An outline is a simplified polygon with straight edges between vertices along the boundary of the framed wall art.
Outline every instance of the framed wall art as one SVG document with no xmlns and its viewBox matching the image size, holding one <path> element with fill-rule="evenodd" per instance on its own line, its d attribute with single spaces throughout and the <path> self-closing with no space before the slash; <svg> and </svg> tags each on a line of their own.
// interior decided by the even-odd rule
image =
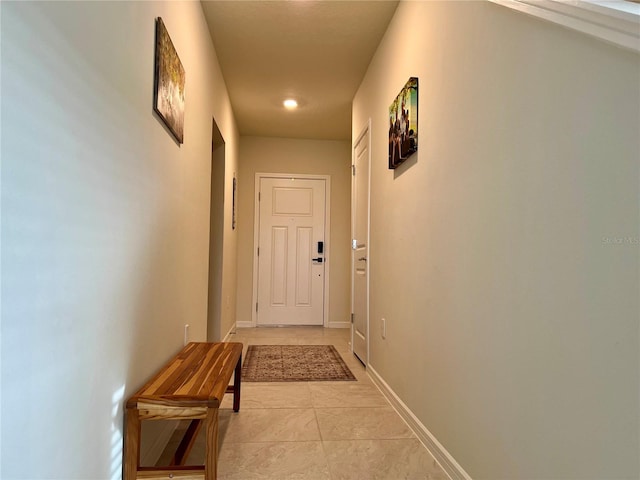
<svg viewBox="0 0 640 480">
<path fill-rule="evenodd" d="M 235 173 L 234 173 L 232 189 L 232 229 L 235 230 L 236 228 L 236 212 L 237 198 L 236 200 L 237 194 L 237 181 Z"/>
<path fill-rule="evenodd" d="M 183 144 L 184 133 L 185 87 L 185 71 L 161 17 L 157 17 L 156 22 L 155 67 L 154 82 L 154 110 L 160 117 L 179 144 Z"/>
<path fill-rule="evenodd" d="M 395 169 L 412 155 L 417 152 L 418 146 L 418 77 L 411 77 L 391 104 L 389 108 L 389 169 Z"/>
</svg>

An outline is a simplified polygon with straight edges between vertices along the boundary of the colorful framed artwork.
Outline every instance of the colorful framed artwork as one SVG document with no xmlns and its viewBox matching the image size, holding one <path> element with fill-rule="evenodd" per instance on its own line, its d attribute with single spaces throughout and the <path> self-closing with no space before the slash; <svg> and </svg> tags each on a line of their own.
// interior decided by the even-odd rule
<svg viewBox="0 0 640 480">
<path fill-rule="evenodd" d="M 418 77 L 411 77 L 389 107 L 389 169 L 395 169 L 412 155 L 417 152 L 418 146 Z"/>
<path fill-rule="evenodd" d="M 237 180 L 234 172 L 232 191 L 232 229 L 235 230 L 236 228 L 236 212 L 237 198 L 236 200 L 237 194 Z"/>
<path fill-rule="evenodd" d="M 155 65 L 154 84 L 154 109 L 179 144 L 183 144 L 184 133 L 185 89 L 185 71 L 162 19 L 158 16 L 156 23 Z"/>
</svg>

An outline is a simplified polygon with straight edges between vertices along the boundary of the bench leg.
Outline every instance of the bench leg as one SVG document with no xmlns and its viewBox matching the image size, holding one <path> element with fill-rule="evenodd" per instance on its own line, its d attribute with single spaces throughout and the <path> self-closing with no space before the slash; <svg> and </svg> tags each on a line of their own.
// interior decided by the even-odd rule
<svg viewBox="0 0 640 480">
<path fill-rule="evenodd" d="M 242 355 L 240 355 L 237 364 L 235 368 L 234 378 L 233 395 L 234 400 L 233 401 L 233 408 L 234 412 L 238 412 L 240 407 L 241 378 L 242 366 Z"/>
<path fill-rule="evenodd" d="M 205 480 L 216 480 L 217 476 L 218 437 L 218 408 L 208 408 L 206 422 L 206 433 Z"/>
<path fill-rule="evenodd" d="M 136 480 L 140 458 L 140 434 L 141 428 L 138 409 L 127 409 L 125 414 L 126 418 L 124 441 L 124 457 L 123 476 L 124 480 Z"/>
</svg>

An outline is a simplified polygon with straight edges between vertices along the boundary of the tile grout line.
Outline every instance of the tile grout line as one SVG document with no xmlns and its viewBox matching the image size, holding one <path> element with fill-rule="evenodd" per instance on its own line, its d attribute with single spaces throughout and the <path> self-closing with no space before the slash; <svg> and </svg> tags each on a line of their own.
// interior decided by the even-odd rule
<svg viewBox="0 0 640 480">
<path fill-rule="evenodd" d="M 320 439 L 320 444 L 323 452 L 325 465 L 330 479 L 334 479 L 336 478 L 332 471 L 325 447 L 324 439 L 321 431 L 317 414 L 317 409 L 323 407 L 316 407 L 317 403 L 314 398 L 312 386 L 310 382 L 304 382 L 309 395 L 310 401 L 310 406 L 314 412 L 314 417 L 316 421 L 316 425 Z M 260 342 L 262 339 L 255 337 L 247 340 L 248 345 Z M 326 339 L 327 344 L 331 344 L 335 346 L 335 339 Z M 295 341 L 297 345 L 303 340 L 297 335 L 295 335 Z M 314 341 L 325 341 L 323 338 L 318 338 Z M 340 352 L 340 355 L 346 363 L 344 358 Z M 303 332 L 306 334 L 314 332 Z M 274 341 L 272 340 L 267 340 L 265 337 L 265 341 Z M 358 383 L 360 380 L 356 378 Z"/>
<path fill-rule="evenodd" d="M 309 390 L 312 406 L 314 412 L 314 416 L 316 420 L 316 424 L 320 438 L 320 445 L 322 450 L 327 471 L 329 475 L 329 480 L 334 480 L 334 476 L 329 461 L 326 450 L 323 436 L 318 419 L 317 411 L 317 407 L 315 405 L 314 398 L 311 387 L 310 382 L 306 382 Z"/>
<path fill-rule="evenodd" d="M 317 413 L 317 409 L 318 408 L 314 407 L 314 413 L 320 437 L 320 442 L 324 457 L 325 463 L 327 467 L 327 472 L 328 470 L 330 480 L 334 480 L 334 476 L 331 467 L 329 463 L 329 459 L 325 447 L 325 441 L 323 437 L 322 431 L 319 424 Z"/>
</svg>

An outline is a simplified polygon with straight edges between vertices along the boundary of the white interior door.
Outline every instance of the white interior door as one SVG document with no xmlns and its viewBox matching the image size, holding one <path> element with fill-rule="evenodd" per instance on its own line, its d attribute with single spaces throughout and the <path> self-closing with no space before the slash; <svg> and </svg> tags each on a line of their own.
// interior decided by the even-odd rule
<svg viewBox="0 0 640 480">
<path fill-rule="evenodd" d="M 368 309 L 368 278 L 369 272 L 368 261 L 369 251 L 368 247 L 369 239 L 369 176 L 370 162 L 369 129 L 368 127 L 354 145 L 353 157 L 354 161 L 352 183 L 352 317 L 352 340 L 353 350 L 357 357 L 366 365 L 368 361 L 369 314 Z"/>
<path fill-rule="evenodd" d="M 256 325 L 323 325 L 324 317 L 325 253 L 325 205 L 326 183 L 325 179 L 285 178 L 260 178 L 259 195 L 258 286 L 256 312 Z"/>
</svg>

